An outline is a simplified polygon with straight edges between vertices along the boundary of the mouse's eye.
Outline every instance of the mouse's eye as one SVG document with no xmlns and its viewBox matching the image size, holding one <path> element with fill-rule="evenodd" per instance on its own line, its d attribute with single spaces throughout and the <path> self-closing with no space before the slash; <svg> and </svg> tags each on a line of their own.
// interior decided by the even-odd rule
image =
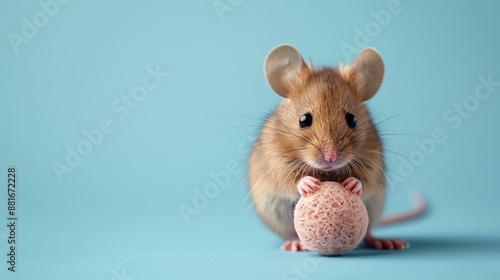
<svg viewBox="0 0 500 280">
<path fill-rule="evenodd" d="M 348 112 L 347 112 L 345 116 L 345 117 L 347 124 L 350 128 L 355 128 L 357 123 L 357 118 L 352 114 Z"/>
<path fill-rule="evenodd" d="M 299 122 L 301 128 L 306 128 L 311 126 L 312 124 L 312 115 L 310 113 L 306 113 L 300 117 Z"/>
</svg>

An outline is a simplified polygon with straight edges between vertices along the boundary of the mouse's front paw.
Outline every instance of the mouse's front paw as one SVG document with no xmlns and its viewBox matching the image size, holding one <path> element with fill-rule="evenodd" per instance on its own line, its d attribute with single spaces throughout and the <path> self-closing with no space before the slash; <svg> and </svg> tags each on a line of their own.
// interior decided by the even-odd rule
<svg viewBox="0 0 500 280">
<path fill-rule="evenodd" d="M 297 187 L 299 192 L 302 196 L 306 195 L 310 193 L 313 193 L 319 189 L 320 180 L 314 177 L 310 176 L 305 176 L 299 180 L 298 185 Z"/>
<path fill-rule="evenodd" d="M 360 180 L 354 177 L 350 177 L 346 179 L 340 184 L 343 186 L 348 190 L 355 194 L 360 195 L 362 194 L 362 184 Z"/>
</svg>

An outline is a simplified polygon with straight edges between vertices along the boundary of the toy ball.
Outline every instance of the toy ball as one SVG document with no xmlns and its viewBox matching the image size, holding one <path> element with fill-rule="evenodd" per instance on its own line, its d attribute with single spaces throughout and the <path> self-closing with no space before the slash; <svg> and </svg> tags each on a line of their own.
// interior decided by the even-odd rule
<svg viewBox="0 0 500 280">
<path fill-rule="evenodd" d="M 340 184 L 336 182 L 321 182 L 319 190 L 301 197 L 296 205 L 294 212 L 294 226 L 303 246 L 307 249 L 318 253 L 322 255 L 342 255 L 351 251 L 359 245 L 366 233 L 369 221 L 367 211 L 363 202 L 359 195 L 353 193 L 347 190 Z"/>
</svg>

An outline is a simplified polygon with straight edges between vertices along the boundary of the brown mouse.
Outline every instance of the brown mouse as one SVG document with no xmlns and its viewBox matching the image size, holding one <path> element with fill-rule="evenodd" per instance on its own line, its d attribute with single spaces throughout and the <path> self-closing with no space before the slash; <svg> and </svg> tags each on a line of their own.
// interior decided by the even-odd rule
<svg viewBox="0 0 500 280">
<path fill-rule="evenodd" d="M 367 246 L 380 249 L 404 249 L 408 247 L 408 243 L 400 239 L 382 239 L 372 236 L 371 229 L 382 222 L 382 211 L 385 199 L 386 185 L 384 158 L 381 140 L 365 103 L 376 94 L 382 83 L 384 72 L 384 66 L 381 58 L 377 51 L 371 48 L 364 49 L 351 65 L 340 65 L 336 68 L 327 67 L 315 68 L 311 63 L 307 65 L 298 51 L 290 45 L 281 45 L 272 50 L 265 61 L 265 73 L 270 86 L 276 93 L 285 98 L 263 125 L 259 138 L 254 145 L 249 164 L 249 178 L 250 192 L 257 211 L 267 225 L 287 242 L 282 246 L 286 250 L 298 251 L 303 250 L 294 228 L 293 211 L 296 203 L 300 197 L 318 189 L 320 181 L 340 181 L 343 186 L 362 197 L 369 215 L 369 227 L 363 243 Z M 420 208 L 399 217 L 391 222 L 407 219 L 423 212 L 424 208 L 422 204 Z"/>
</svg>

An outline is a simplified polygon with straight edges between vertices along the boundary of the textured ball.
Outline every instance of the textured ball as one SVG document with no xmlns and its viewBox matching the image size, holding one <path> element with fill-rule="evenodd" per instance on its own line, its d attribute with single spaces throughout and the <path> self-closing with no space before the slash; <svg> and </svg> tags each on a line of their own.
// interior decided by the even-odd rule
<svg viewBox="0 0 500 280">
<path fill-rule="evenodd" d="M 358 246 L 365 235 L 368 227 L 368 214 L 364 204 L 360 197 L 347 190 L 341 184 L 334 182 L 322 182 L 318 191 L 301 197 L 296 205 L 294 213 L 294 223 L 297 234 L 305 248 L 323 255 L 341 255 L 349 252 Z"/>
</svg>

